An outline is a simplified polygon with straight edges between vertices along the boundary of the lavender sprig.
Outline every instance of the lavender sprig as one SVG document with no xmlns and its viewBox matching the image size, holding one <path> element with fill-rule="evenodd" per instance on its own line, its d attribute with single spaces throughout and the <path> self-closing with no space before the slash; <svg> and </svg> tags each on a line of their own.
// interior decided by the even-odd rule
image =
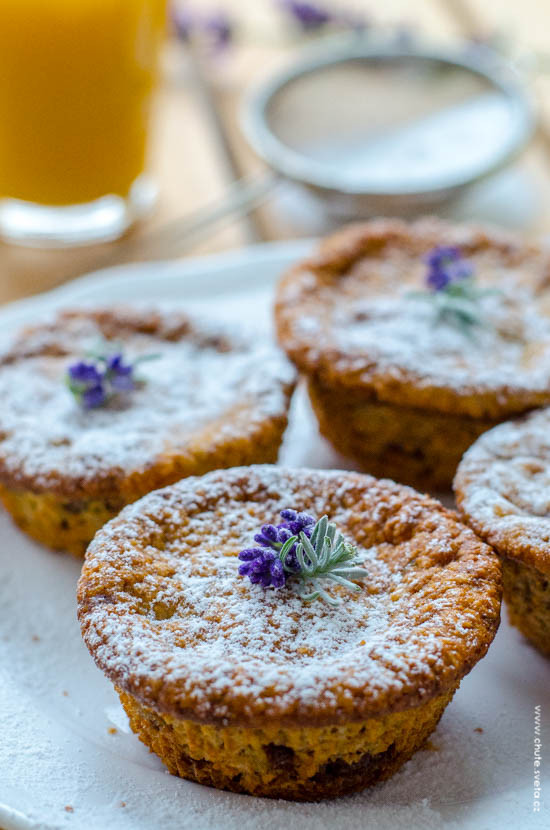
<svg viewBox="0 0 550 830">
<path fill-rule="evenodd" d="M 239 553 L 240 564 L 239 573 L 249 578 L 253 584 L 260 584 L 265 587 L 281 588 L 290 581 L 290 585 L 296 584 L 302 599 L 308 602 L 320 598 L 329 604 L 335 606 L 340 604 L 340 600 L 330 595 L 321 584 L 319 580 L 330 580 L 354 592 L 362 590 L 353 580 L 362 580 L 368 572 L 357 564 L 357 549 L 344 539 L 334 523 L 329 523 L 328 517 L 324 516 L 316 522 L 312 516 L 289 509 L 280 513 L 284 521 L 278 525 L 265 525 L 253 539 L 263 547 L 245 549 Z"/>
<path fill-rule="evenodd" d="M 189 44 L 196 36 L 206 40 L 214 53 L 221 53 L 230 45 L 234 37 L 234 24 L 226 12 L 220 9 L 216 9 L 204 14 L 192 9 L 173 4 L 171 10 L 171 18 L 173 30 L 178 39 L 183 43 Z"/>
<path fill-rule="evenodd" d="M 464 258 L 460 249 L 456 246 L 439 245 L 430 250 L 424 260 L 427 266 L 426 281 L 426 290 L 421 292 L 412 292 L 408 295 L 417 299 L 426 300 L 433 304 L 436 322 L 449 322 L 458 326 L 465 334 L 471 334 L 474 327 L 482 325 L 483 321 L 479 301 L 485 296 L 496 293 L 494 289 L 480 288 L 476 281 L 473 266 Z"/>
<path fill-rule="evenodd" d="M 326 8 L 311 0 L 278 0 L 279 6 L 290 15 L 298 24 L 303 29 L 309 31 L 317 29 L 333 22 L 333 14 Z"/>
<path fill-rule="evenodd" d="M 232 40 L 234 35 L 233 25 L 227 14 L 219 9 L 203 21 L 203 28 L 205 32 L 210 38 L 212 47 L 214 51 L 222 51 L 228 47 Z"/>
<path fill-rule="evenodd" d="M 131 362 L 127 362 L 120 347 L 113 347 L 111 352 L 107 346 L 101 350 L 89 352 L 84 359 L 70 365 L 67 370 L 66 377 L 67 386 L 81 407 L 86 410 L 94 409 L 103 406 L 117 396 L 126 395 L 145 383 L 142 379 L 137 377 L 135 373 L 136 367 L 141 363 L 158 357 L 158 355 L 143 355 Z"/>
<path fill-rule="evenodd" d="M 254 536 L 254 541 L 262 547 L 245 549 L 239 554 L 239 558 L 246 564 L 240 566 L 239 572 L 243 575 L 247 575 L 253 583 L 260 583 L 265 587 L 282 587 L 286 581 L 286 574 L 281 565 L 279 555 L 284 545 L 291 539 L 296 540 L 287 548 L 287 568 L 297 572 L 299 568 L 298 561 L 296 557 L 296 548 L 299 534 L 303 532 L 310 537 L 316 520 L 311 516 L 290 509 L 281 511 L 282 522 L 277 525 L 264 525 L 259 533 Z"/>
<path fill-rule="evenodd" d="M 463 256 L 459 248 L 455 246 L 449 246 L 439 245 L 429 251 L 425 258 L 428 269 L 426 280 L 427 287 L 434 292 L 442 291 L 458 284 L 462 281 L 473 277 L 473 266 Z"/>
<path fill-rule="evenodd" d="M 330 27 L 336 27 L 361 32 L 368 28 L 368 20 L 362 15 L 354 11 L 337 8 L 333 9 L 328 4 L 320 3 L 315 0 L 277 0 L 277 4 L 282 11 L 286 13 L 303 32 L 307 34 Z"/>
</svg>

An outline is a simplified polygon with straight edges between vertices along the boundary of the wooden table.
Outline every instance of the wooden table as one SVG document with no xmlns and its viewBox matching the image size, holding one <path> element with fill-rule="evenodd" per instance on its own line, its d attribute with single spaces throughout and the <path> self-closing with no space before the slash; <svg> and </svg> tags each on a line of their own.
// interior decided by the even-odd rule
<svg viewBox="0 0 550 830">
<path fill-rule="evenodd" d="M 175 218 L 187 215 L 221 198 L 232 178 L 186 68 L 186 57 L 181 46 L 171 40 L 166 49 L 164 80 L 159 96 L 152 155 L 152 168 L 161 186 L 161 200 L 154 216 L 119 243 L 62 251 L 35 250 L 0 244 L 0 303 L 47 289 L 92 269 L 122 260 L 148 259 L 148 250 L 142 246 L 146 236 Z M 550 51 L 548 32 L 550 13 L 539 0 L 494 0 L 483 4 L 476 0 L 393 0 L 356 2 L 343 0 L 340 5 L 365 11 L 376 24 L 408 24 L 429 37 L 447 42 L 463 37 L 485 36 L 497 31 L 509 36 L 514 51 L 528 56 L 533 50 Z M 240 38 L 226 53 L 213 60 L 209 72 L 216 99 L 228 130 L 239 173 L 243 175 L 262 168 L 242 139 L 238 125 L 238 112 L 243 90 L 292 56 L 302 41 L 291 35 L 274 0 L 225 0 L 224 4 L 239 24 Z M 536 233 L 550 232 L 550 102 L 547 106 L 545 96 L 550 90 L 550 76 L 532 79 L 541 104 L 541 126 L 530 147 L 517 164 L 518 175 L 536 189 L 535 207 L 524 218 L 526 227 Z M 213 232 L 191 252 L 204 253 L 240 246 L 254 239 L 283 239 L 306 232 L 280 205 L 269 203 L 255 212 L 253 225 L 239 218 Z M 189 6 L 204 9 L 208 0 L 197 0 Z M 333 9 L 339 0 L 325 0 Z"/>
</svg>

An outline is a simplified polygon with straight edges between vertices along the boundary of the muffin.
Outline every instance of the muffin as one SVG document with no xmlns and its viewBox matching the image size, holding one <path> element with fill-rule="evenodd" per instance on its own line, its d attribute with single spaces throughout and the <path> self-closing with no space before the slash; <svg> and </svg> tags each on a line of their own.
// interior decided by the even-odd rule
<svg viewBox="0 0 550 830">
<path fill-rule="evenodd" d="M 78 589 L 78 613 L 84 639 L 95 661 L 115 685 L 134 731 L 162 760 L 171 773 L 218 788 L 262 796 L 308 801 L 351 793 L 391 776 L 422 744 L 435 727 L 463 677 L 487 651 L 499 624 L 500 566 L 495 554 L 438 502 L 401 485 L 357 473 L 283 468 L 267 465 L 213 472 L 149 494 L 126 509 L 98 533 L 88 550 Z M 335 606 L 318 598 L 308 602 L 297 588 L 297 575 L 282 585 L 276 580 L 270 547 L 258 548 L 273 577 L 252 569 L 250 544 L 270 545 L 283 526 L 298 532 L 292 522 L 274 525 L 280 515 L 309 525 L 303 511 L 333 521 L 367 576 L 346 572 L 351 591 L 335 580 L 326 591 Z"/>
<path fill-rule="evenodd" d="M 459 466 L 454 484 L 458 506 L 464 518 L 480 537 L 490 544 L 502 558 L 504 593 L 510 620 L 541 653 L 550 656 L 550 410 L 546 409 L 501 425 L 483 435 L 469 450 Z"/>
<path fill-rule="evenodd" d="M 550 256 L 540 249 L 500 232 L 453 225 L 431 218 L 408 224 L 397 220 L 377 220 L 347 228 L 326 240 L 315 255 L 288 271 L 278 286 L 275 311 L 279 342 L 307 380 L 312 405 L 318 417 L 321 432 L 340 452 L 356 461 L 364 470 L 426 489 L 448 490 L 462 454 L 481 433 L 509 417 L 550 403 Z"/>
<path fill-rule="evenodd" d="M 287 411 L 294 380 L 293 369 L 275 348 L 237 337 L 207 323 L 194 321 L 181 312 L 120 308 L 62 312 L 50 322 L 24 330 L 9 351 L 0 357 L 0 499 L 21 529 L 46 546 L 82 557 L 95 532 L 124 506 L 152 490 L 187 476 L 236 465 L 275 461 L 287 420 Z"/>
</svg>

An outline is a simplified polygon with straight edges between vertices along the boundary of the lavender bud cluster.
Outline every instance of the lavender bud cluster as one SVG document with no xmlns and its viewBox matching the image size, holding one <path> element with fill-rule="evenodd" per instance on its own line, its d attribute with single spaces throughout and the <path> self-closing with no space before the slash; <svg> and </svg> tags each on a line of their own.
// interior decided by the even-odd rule
<svg viewBox="0 0 550 830">
<path fill-rule="evenodd" d="M 278 553 L 288 539 L 294 536 L 299 536 L 302 531 L 310 539 L 316 520 L 308 514 L 291 509 L 284 509 L 280 514 L 283 521 L 277 525 L 269 524 L 262 527 L 260 532 L 254 536 L 254 540 L 260 547 L 249 548 L 241 551 L 238 556 L 243 563 L 239 568 L 239 573 L 248 577 L 253 584 L 259 583 L 264 587 L 272 586 L 278 588 L 285 585 L 287 577 Z M 285 560 L 286 566 L 297 573 L 299 569 L 299 565 L 296 555 L 296 542 L 291 548 Z"/>
</svg>

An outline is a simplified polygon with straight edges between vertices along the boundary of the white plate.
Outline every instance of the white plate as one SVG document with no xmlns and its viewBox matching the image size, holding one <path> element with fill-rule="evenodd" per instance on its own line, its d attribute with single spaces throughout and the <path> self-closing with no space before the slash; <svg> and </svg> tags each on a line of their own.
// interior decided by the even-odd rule
<svg viewBox="0 0 550 830">
<path fill-rule="evenodd" d="M 251 830 L 260 827 L 270 830 L 299 826 L 301 830 L 372 828 L 379 830 L 454 828 L 482 830 L 548 827 L 550 812 L 550 666 L 504 622 L 486 659 L 466 678 L 426 749 L 419 752 L 391 781 L 354 796 L 320 804 L 301 805 L 220 792 L 170 776 L 131 732 L 112 686 L 95 667 L 81 640 L 75 614 L 75 587 L 79 571 L 79 562 L 43 549 L 18 533 L 5 515 L 0 515 L 0 825 L 4 828 L 55 828 L 137 830 L 193 828 L 197 830 Z M 76 281 L 67 287 L 0 309 L 1 336 L 55 306 L 93 301 L 105 303 L 130 299 L 187 303 L 231 319 L 267 321 L 273 285 L 281 270 L 308 250 L 308 242 L 262 246 L 218 257 L 180 263 L 128 266 Z M 281 460 L 292 465 L 343 466 L 342 462 L 319 437 L 304 397 L 297 395 Z M 533 813 L 534 706 L 541 706 L 543 799 L 540 813 Z"/>
</svg>

